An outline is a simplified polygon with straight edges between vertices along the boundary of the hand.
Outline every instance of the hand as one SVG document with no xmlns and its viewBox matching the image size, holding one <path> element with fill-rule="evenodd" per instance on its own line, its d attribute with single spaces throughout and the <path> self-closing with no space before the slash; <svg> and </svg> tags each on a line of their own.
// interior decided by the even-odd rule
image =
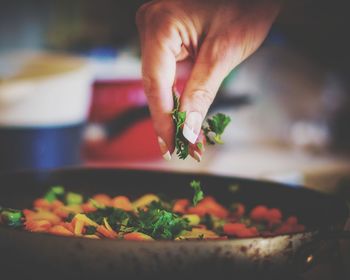
<svg viewBox="0 0 350 280">
<path fill-rule="evenodd" d="M 173 108 L 172 88 L 174 83 L 176 68 L 176 62 L 191 57 L 195 62 L 181 99 L 181 110 L 187 113 L 186 121 L 183 130 L 183 134 L 191 143 L 195 143 L 200 132 L 202 123 L 221 83 L 230 71 L 255 51 L 262 43 L 279 11 L 280 5 L 279 0 L 155 0 L 144 5 L 139 9 L 136 19 L 140 35 L 142 55 L 142 69 L 145 91 L 147 96 L 155 130 L 159 137 L 161 151 L 165 159 L 171 159 L 170 153 L 174 151 L 174 127 L 170 112 Z"/>
</svg>

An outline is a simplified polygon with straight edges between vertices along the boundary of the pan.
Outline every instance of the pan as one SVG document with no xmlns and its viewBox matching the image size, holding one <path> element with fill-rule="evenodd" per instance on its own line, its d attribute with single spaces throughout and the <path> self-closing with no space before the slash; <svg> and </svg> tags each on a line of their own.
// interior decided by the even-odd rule
<svg viewBox="0 0 350 280">
<path fill-rule="evenodd" d="M 0 226 L 0 275 L 7 275 L 9 279 L 175 279 L 204 279 L 241 277 L 240 279 L 258 279 L 295 275 L 302 273 L 332 251 L 336 247 L 337 239 L 349 237 L 349 233 L 342 230 L 348 216 L 346 204 L 342 199 L 302 188 L 294 188 L 277 183 L 240 178 L 199 174 L 117 169 L 103 169 L 85 168 L 35 172 L 34 171 L 0 174 L 0 205 L 4 207 L 21 208 L 30 207 L 33 200 L 44 193 L 52 185 L 64 185 L 67 189 L 89 195 L 103 192 L 111 195 L 122 194 L 134 198 L 149 192 L 163 194 L 169 198 L 190 197 L 193 191 L 187 186 L 192 179 L 200 180 L 205 194 L 212 195 L 225 204 L 235 201 L 243 202 L 248 208 L 258 204 L 265 204 L 271 207 L 278 207 L 287 215 L 297 215 L 302 223 L 306 225 L 309 230 L 305 232 L 271 237 L 263 237 L 226 240 L 160 241 L 147 242 L 116 240 L 97 240 L 57 236 L 46 234 L 26 232 Z M 240 186 L 235 192 L 230 191 L 230 185 Z"/>
</svg>

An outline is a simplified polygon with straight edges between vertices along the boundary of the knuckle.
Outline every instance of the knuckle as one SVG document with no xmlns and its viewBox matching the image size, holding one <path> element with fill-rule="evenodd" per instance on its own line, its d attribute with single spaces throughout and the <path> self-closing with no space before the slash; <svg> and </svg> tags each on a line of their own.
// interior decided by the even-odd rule
<svg viewBox="0 0 350 280">
<path fill-rule="evenodd" d="M 194 106 L 199 112 L 203 112 L 203 117 L 202 115 L 203 118 L 207 110 L 214 100 L 215 94 L 214 92 L 206 88 L 196 88 L 192 91 L 191 98 L 192 106 Z"/>
</svg>

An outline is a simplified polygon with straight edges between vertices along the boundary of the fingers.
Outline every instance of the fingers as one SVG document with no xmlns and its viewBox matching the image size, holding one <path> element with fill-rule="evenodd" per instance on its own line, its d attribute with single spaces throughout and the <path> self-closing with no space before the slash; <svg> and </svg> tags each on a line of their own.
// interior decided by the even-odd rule
<svg viewBox="0 0 350 280">
<path fill-rule="evenodd" d="M 176 58 L 177 54 L 181 49 L 181 40 L 173 23 L 164 17 L 156 16 L 148 10 L 146 14 L 142 16 L 138 15 L 137 21 L 140 33 L 142 54 L 142 70 L 145 92 L 147 96 L 149 106 L 155 130 L 158 136 L 161 152 L 165 159 L 171 159 L 170 155 L 174 149 L 174 127 L 171 112 L 173 108 L 172 88 L 174 83 L 176 68 Z"/>
<path fill-rule="evenodd" d="M 183 135 L 191 144 L 195 143 L 200 133 L 202 124 L 209 108 L 214 99 L 219 88 L 223 80 L 231 70 L 238 62 L 234 55 L 234 47 L 219 38 L 212 40 L 208 38 L 203 42 L 188 82 L 187 83 L 181 99 L 181 111 L 186 111 L 186 120 L 183 129 Z"/>
</svg>

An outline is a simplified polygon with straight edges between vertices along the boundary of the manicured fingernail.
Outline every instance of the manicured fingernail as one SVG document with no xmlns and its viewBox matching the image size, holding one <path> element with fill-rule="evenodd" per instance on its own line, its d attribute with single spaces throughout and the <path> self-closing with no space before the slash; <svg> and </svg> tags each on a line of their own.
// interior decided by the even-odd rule
<svg viewBox="0 0 350 280">
<path fill-rule="evenodd" d="M 160 148 L 160 150 L 164 159 L 168 161 L 171 160 L 171 155 L 169 151 L 165 142 L 164 141 L 161 137 L 158 137 L 158 141 Z"/>
<path fill-rule="evenodd" d="M 195 161 L 196 159 L 199 163 L 201 160 L 201 155 L 196 151 L 194 151 L 194 155 Z"/>
<path fill-rule="evenodd" d="M 191 112 L 187 115 L 183 129 L 183 135 L 190 143 L 194 144 L 196 141 L 200 132 L 202 124 L 202 118 L 200 113 L 196 112 Z"/>
</svg>

